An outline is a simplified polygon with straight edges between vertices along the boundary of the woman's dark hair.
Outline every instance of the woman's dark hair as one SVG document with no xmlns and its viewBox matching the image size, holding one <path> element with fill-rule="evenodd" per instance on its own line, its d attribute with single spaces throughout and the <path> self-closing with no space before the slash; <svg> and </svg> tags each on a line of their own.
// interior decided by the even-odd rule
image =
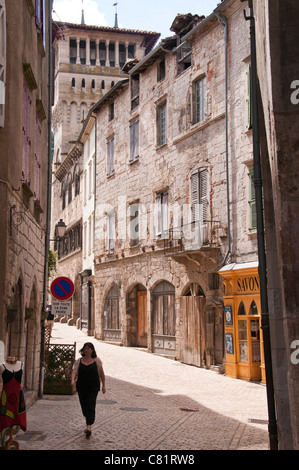
<svg viewBox="0 0 299 470">
<path fill-rule="evenodd" d="M 85 343 L 80 351 L 79 351 L 82 356 L 84 356 L 84 348 L 87 346 L 92 349 L 92 352 L 91 357 L 93 358 L 97 357 L 97 355 L 93 344 L 89 342 Z"/>
</svg>

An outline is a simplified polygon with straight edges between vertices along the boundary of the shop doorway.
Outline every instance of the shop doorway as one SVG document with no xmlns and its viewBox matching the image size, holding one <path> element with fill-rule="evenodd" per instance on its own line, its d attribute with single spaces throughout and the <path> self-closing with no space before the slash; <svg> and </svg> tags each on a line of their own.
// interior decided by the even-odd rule
<svg viewBox="0 0 299 470">
<path fill-rule="evenodd" d="M 237 359 L 240 378 L 244 378 L 248 380 L 259 381 L 261 380 L 261 342 L 260 333 L 261 329 L 260 318 L 258 307 L 258 300 L 250 299 L 238 300 L 237 309 Z"/>
</svg>

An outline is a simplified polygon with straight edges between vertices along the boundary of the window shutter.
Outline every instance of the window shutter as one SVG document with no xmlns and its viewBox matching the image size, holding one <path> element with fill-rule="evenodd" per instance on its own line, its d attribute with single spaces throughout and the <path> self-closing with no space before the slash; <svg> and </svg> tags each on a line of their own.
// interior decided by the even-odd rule
<svg viewBox="0 0 299 470">
<path fill-rule="evenodd" d="M 5 89 L 6 67 L 6 21 L 5 8 L 5 4 L 4 0 L 0 0 L 0 127 L 4 127 L 5 100 Z"/>
<path fill-rule="evenodd" d="M 156 236 L 160 236 L 162 231 L 162 217 L 161 208 L 162 198 L 162 194 L 158 193 L 160 194 L 156 194 Z"/>
<path fill-rule="evenodd" d="M 249 226 L 250 231 L 254 232 L 257 228 L 256 207 L 255 192 L 254 177 L 253 170 L 249 170 L 249 198 L 250 218 L 250 228 Z"/>
<path fill-rule="evenodd" d="M 207 183 L 207 177 L 208 173 L 206 169 L 205 170 L 201 170 L 199 174 L 199 181 L 200 195 L 199 202 L 202 206 L 202 214 L 203 220 L 201 222 L 206 223 L 208 219 L 208 193 L 207 188 L 208 190 Z"/>
<path fill-rule="evenodd" d="M 31 98 L 29 89 L 24 79 L 23 94 L 23 145 L 22 174 L 24 182 L 30 185 L 29 175 L 30 173 L 30 166 L 29 168 L 30 160 L 30 149 L 31 145 L 30 136 L 30 126 L 31 104 Z"/>
<path fill-rule="evenodd" d="M 106 252 L 109 253 L 113 252 L 115 248 L 115 213 L 112 213 L 107 215 L 107 230 L 106 237 L 107 235 L 106 242 Z"/>
<path fill-rule="evenodd" d="M 42 23 L 42 0 L 36 0 L 36 7 L 35 5 L 36 11 L 36 23 L 37 27 L 41 29 Z"/>
<path fill-rule="evenodd" d="M 199 181 L 198 172 L 191 176 L 191 200 L 192 218 L 192 222 L 199 221 Z"/>
<path fill-rule="evenodd" d="M 114 170 L 114 137 L 107 142 L 107 174 L 108 176 L 112 174 Z"/>
<path fill-rule="evenodd" d="M 208 173 L 206 169 L 202 169 L 195 173 L 191 177 L 191 194 L 192 216 L 192 222 L 202 221 L 202 223 L 206 223 L 208 219 Z"/>
<path fill-rule="evenodd" d="M 40 167 L 41 169 L 40 160 L 40 153 L 41 131 L 41 125 L 37 117 L 36 119 L 36 134 L 35 151 L 35 155 L 34 182 L 34 199 L 39 202 L 40 202 Z"/>
<path fill-rule="evenodd" d="M 130 124 L 130 161 L 132 161 L 136 159 L 139 155 L 139 120 L 136 120 Z"/>
<path fill-rule="evenodd" d="M 162 196 L 162 205 L 161 209 L 162 221 L 162 232 L 163 238 L 168 238 L 168 193 L 163 193 Z"/>
</svg>

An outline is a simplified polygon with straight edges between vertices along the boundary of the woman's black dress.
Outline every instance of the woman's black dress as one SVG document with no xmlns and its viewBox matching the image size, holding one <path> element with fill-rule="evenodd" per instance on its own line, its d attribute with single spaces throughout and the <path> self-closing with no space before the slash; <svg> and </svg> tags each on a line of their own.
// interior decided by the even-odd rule
<svg viewBox="0 0 299 470">
<path fill-rule="evenodd" d="M 95 416 L 96 400 L 98 392 L 100 389 L 100 380 L 97 365 L 95 361 L 88 365 L 83 364 L 82 361 L 80 361 L 76 386 L 78 393 L 82 412 L 86 419 L 86 425 L 92 425 L 95 420 Z"/>
</svg>

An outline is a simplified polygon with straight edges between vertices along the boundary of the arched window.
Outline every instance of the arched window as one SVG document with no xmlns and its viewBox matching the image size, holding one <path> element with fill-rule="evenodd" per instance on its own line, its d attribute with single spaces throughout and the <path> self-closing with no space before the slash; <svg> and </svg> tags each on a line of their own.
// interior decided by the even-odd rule
<svg viewBox="0 0 299 470">
<path fill-rule="evenodd" d="M 249 315 L 258 315 L 258 311 L 257 306 L 254 300 L 251 303 L 249 313 Z"/>
<path fill-rule="evenodd" d="M 72 102 L 70 105 L 70 122 L 72 123 L 76 123 L 77 121 L 77 104 L 76 102 Z"/>
<path fill-rule="evenodd" d="M 101 89 L 104 90 L 105 88 L 105 82 L 106 81 L 102 80 L 101 85 Z"/>
<path fill-rule="evenodd" d="M 94 89 L 95 89 L 95 80 L 93 79 L 91 83 L 91 88 Z"/>
<path fill-rule="evenodd" d="M 241 302 L 238 309 L 238 315 L 246 315 L 245 309 L 243 301 L 241 301 Z"/>
<path fill-rule="evenodd" d="M 72 78 L 72 83 L 71 81 L 72 87 L 75 87 L 75 78 Z"/>
<path fill-rule="evenodd" d="M 85 79 L 82 79 L 81 85 L 83 89 L 84 87 L 85 89 Z"/>
</svg>

